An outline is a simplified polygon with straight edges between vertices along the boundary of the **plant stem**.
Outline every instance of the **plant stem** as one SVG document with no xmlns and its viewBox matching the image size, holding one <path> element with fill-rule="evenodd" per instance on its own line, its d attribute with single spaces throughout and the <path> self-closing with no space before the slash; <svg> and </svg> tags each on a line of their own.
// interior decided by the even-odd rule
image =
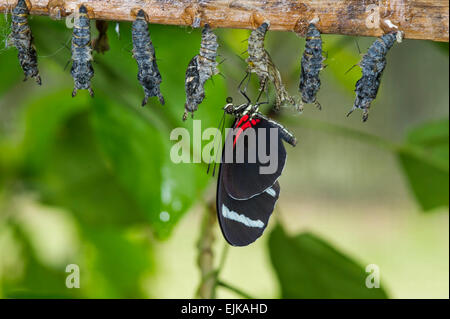
<svg viewBox="0 0 450 319">
<path fill-rule="evenodd" d="M 217 285 L 227 289 L 247 299 L 256 299 L 247 293 L 238 288 L 235 287 L 231 285 L 220 280 L 218 280 L 217 283 Z"/>
<path fill-rule="evenodd" d="M 197 290 L 196 297 L 207 299 L 215 298 L 216 277 L 216 271 L 214 267 L 214 255 L 212 246 L 215 240 L 214 232 L 214 228 L 216 224 L 216 219 L 214 203 L 209 203 L 206 207 L 201 227 L 201 233 L 197 245 L 199 252 L 197 262 L 200 270 L 201 276 L 200 284 Z"/>
<path fill-rule="evenodd" d="M 228 256 L 229 244 L 225 242 L 224 245 L 222 252 L 222 253 L 218 268 L 217 267 L 216 275 L 218 276 L 223 268 L 227 257 Z"/>
</svg>

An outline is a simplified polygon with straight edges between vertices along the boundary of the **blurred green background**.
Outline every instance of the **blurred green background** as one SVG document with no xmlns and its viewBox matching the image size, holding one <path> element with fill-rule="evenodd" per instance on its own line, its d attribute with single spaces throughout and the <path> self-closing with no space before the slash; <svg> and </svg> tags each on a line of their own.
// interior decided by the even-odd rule
<svg viewBox="0 0 450 319">
<path fill-rule="evenodd" d="M 130 23 L 120 23 L 120 38 L 114 31 L 115 24 L 111 22 L 108 33 L 111 50 L 103 54 L 94 54 L 93 100 L 84 91 L 72 100 L 72 81 L 68 67 L 71 32 L 62 21 L 54 21 L 46 17 L 31 17 L 30 23 L 35 39 L 43 85 L 39 87 L 31 80 L 23 83 L 16 50 L 4 46 L 9 30 L 9 16 L 0 17 L 0 298 L 46 298 L 194 298 L 201 279 L 197 261 L 203 216 L 208 213 L 207 204 L 215 200 L 215 179 L 206 174 L 206 164 L 175 164 L 170 161 L 170 131 L 178 126 L 192 129 L 192 121 L 181 122 L 184 103 L 184 74 L 189 61 L 199 50 L 200 30 L 170 26 L 151 25 L 151 34 L 163 80 L 161 88 L 167 104 L 161 107 L 154 98 L 145 108 L 139 106 L 144 93 L 136 78 L 137 67 L 131 53 Z M 406 40 L 391 50 L 378 97 L 373 103 L 368 123 L 362 123 L 360 111 L 345 117 L 353 102 L 355 83 L 360 75 L 359 67 L 347 72 L 360 58 L 355 39 L 364 53 L 374 39 L 324 35 L 324 49 L 328 57 L 318 98 L 323 107 L 322 112 L 309 105 L 301 116 L 289 109 L 271 115 L 294 132 L 299 142 L 296 148 L 288 147 L 288 162 L 280 181 L 282 192 L 270 224 L 261 240 L 245 248 L 229 248 L 220 267 L 219 280 L 228 284 L 215 286 L 216 297 L 305 298 L 449 298 L 449 225 L 448 214 L 449 160 L 448 137 L 449 73 L 448 44 Z M 202 121 L 202 128 L 217 127 L 227 95 L 241 101 L 236 87 L 244 75 L 246 42 L 249 30 L 218 30 L 221 74 L 206 84 L 206 97 L 195 116 Z M 281 73 L 291 94 L 297 94 L 300 60 L 305 40 L 291 33 L 268 32 L 266 45 Z M 67 264 L 79 264 L 81 288 L 66 289 Z M 216 266 L 225 246 L 218 224 L 213 224 L 212 247 Z M 368 264 L 379 266 L 381 289 L 368 289 L 365 285 Z M 246 293 L 241 295 L 228 287 L 234 287 Z M 169 220 L 159 216 L 167 211 Z"/>
</svg>

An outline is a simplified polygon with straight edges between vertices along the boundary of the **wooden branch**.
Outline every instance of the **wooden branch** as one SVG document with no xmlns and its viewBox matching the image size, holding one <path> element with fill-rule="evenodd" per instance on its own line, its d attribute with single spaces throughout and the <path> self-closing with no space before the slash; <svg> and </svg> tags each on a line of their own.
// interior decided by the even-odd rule
<svg viewBox="0 0 450 319">
<path fill-rule="evenodd" d="M 368 36 L 380 36 L 383 32 L 381 23 L 387 19 L 402 30 L 405 38 L 431 40 L 449 42 L 449 5 L 448 0 L 298 0 L 183 0 L 179 1 L 171 0 L 65 0 L 27 0 L 32 5 L 31 14 L 38 15 L 49 15 L 53 17 L 68 16 L 83 2 L 88 8 L 91 18 L 95 19 L 119 21 L 132 21 L 138 8 L 145 9 L 151 23 L 178 25 L 191 25 L 200 18 L 201 24 L 208 23 L 213 27 L 228 28 L 241 28 L 252 29 L 264 21 L 269 21 L 271 25 L 270 30 L 292 31 L 303 32 L 308 22 L 315 17 L 320 17 L 318 27 L 322 33 Z M 0 11 L 10 10 L 17 0 L 0 0 Z"/>
</svg>

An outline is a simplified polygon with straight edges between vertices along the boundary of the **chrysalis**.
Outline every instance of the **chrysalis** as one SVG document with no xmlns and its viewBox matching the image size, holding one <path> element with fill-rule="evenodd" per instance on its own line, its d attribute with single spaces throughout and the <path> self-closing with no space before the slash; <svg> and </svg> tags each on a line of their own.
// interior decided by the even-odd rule
<svg viewBox="0 0 450 319">
<path fill-rule="evenodd" d="M 370 47 L 359 64 L 362 70 L 362 77 L 357 81 L 355 89 L 356 95 L 353 107 L 346 116 L 348 116 L 357 108 L 363 110 L 363 115 L 362 120 L 365 122 L 368 118 L 368 114 L 371 103 L 376 97 L 380 84 L 381 77 L 386 64 L 386 54 L 393 45 L 397 38 L 397 32 L 393 32 L 384 35 L 376 40 Z"/>
<path fill-rule="evenodd" d="M 205 95 L 203 85 L 200 81 L 199 69 L 198 64 L 198 54 L 191 59 L 188 65 L 186 72 L 185 79 L 185 88 L 186 96 L 185 109 L 183 117 L 183 121 L 187 120 L 188 112 L 194 113 L 198 109 L 198 105 L 203 101 Z"/>
<path fill-rule="evenodd" d="M 133 23 L 132 28 L 133 54 L 138 66 L 138 73 L 137 77 L 139 81 L 144 89 L 145 96 L 142 102 L 142 106 L 147 105 L 148 98 L 156 96 L 158 97 L 161 104 L 165 103 L 164 99 L 160 91 L 160 84 L 162 80 L 156 61 L 155 52 L 150 36 L 146 19 L 145 12 L 141 9 L 137 14 L 136 19 Z"/>
<path fill-rule="evenodd" d="M 108 28 L 108 21 L 100 20 L 96 20 L 96 28 L 98 31 L 98 37 L 93 40 L 92 46 L 95 51 L 99 53 L 104 54 L 105 52 L 110 50 L 110 46 L 109 45 L 107 32 Z"/>
<path fill-rule="evenodd" d="M 12 12 L 12 31 L 10 37 L 11 41 L 18 51 L 18 58 L 25 75 L 24 81 L 30 78 L 35 78 L 36 82 L 41 86 L 41 80 L 38 69 L 37 60 L 37 54 L 33 42 L 33 37 L 27 19 L 29 11 L 25 0 L 19 0 Z"/>
<path fill-rule="evenodd" d="M 322 108 L 316 99 L 316 95 L 320 87 L 321 83 L 319 76 L 320 71 L 324 68 L 323 60 L 325 59 L 322 55 L 322 41 L 320 32 L 316 27 L 314 23 L 310 23 L 307 31 L 305 48 L 301 62 L 301 71 L 299 89 L 301 93 L 303 103 L 313 103 L 320 109 Z"/>
<path fill-rule="evenodd" d="M 248 52 L 249 56 L 246 61 L 248 64 L 248 72 L 256 73 L 260 82 L 260 90 L 267 88 L 266 83 L 268 79 L 273 82 L 276 92 L 276 102 L 275 106 L 277 110 L 283 105 L 290 104 L 297 108 L 300 112 L 301 108 L 296 102 L 288 93 L 283 84 L 280 73 L 274 64 L 269 54 L 264 47 L 264 43 L 265 35 L 269 27 L 269 23 L 265 22 L 255 30 L 252 31 L 248 41 Z"/>
<path fill-rule="evenodd" d="M 193 114 L 198 109 L 198 105 L 202 102 L 205 96 L 204 87 L 205 82 L 214 75 L 219 73 L 216 60 L 218 47 L 217 38 L 210 28 L 208 24 L 205 24 L 202 33 L 201 46 L 199 55 L 194 56 L 190 62 L 186 71 L 185 84 L 186 97 L 185 110 L 182 120 L 186 120 L 189 112 Z"/>
<path fill-rule="evenodd" d="M 262 89 L 265 85 L 266 80 L 270 77 L 269 70 L 269 66 L 271 62 L 271 59 L 264 47 L 264 43 L 265 35 L 269 27 L 269 23 L 264 23 L 256 29 L 252 31 L 248 40 L 248 52 L 249 56 L 246 61 L 248 64 L 248 71 L 254 73 L 259 77 L 260 82 L 260 86 Z"/>
<path fill-rule="evenodd" d="M 72 42 L 72 59 L 73 61 L 71 70 L 71 74 L 74 80 L 74 88 L 72 93 L 72 97 L 76 97 L 77 90 L 86 89 L 88 90 L 90 95 L 93 96 L 93 92 L 90 81 L 94 74 L 94 71 L 92 65 L 91 44 L 90 21 L 87 15 L 87 8 L 82 4 L 79 9 L 79 13 L 77 17 L 75 17 L 74 24 Z"/>
</svg>

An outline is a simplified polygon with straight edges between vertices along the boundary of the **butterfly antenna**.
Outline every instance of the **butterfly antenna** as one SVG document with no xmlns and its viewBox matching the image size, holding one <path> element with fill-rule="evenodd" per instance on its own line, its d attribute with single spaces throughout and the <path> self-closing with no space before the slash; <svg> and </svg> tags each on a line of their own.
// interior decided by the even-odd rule
<svg viewBox="0 0 450 319">
<path fill-rule="evenodd" d="M 63 70 L 66 71 L 66 70 L 69 65 L 71 61 L 72 60 L 68 60 L 65 65 Z"/>
<path fill-rule="evenodd" d="M 354 39 L 356 46 L 360 55 L 361 55 L 361 52 L 359 44 L 357 40 L 358 39 Z"/>
<path fill-rule="evenodd" d="M 356 64 L 354 65 L 347 70 L 344 74 L 345 75 L 350 72 L 353 68 L 359 65 L 360 64 Z"/>
<path fill-rule="evenodd" d="M 221 128 L 222 124 L 222 122 L 224 122 L 225 115 L 225 111 L 220 121 L 214 138 L 214 143 L 215 141 L 218 133 Z M 211 161 L 212 157 L 210 155 L 210 157 L 207 169 L 207 174 L 209 174 L 210 167 L 211 165 Z M 215 163 L 214 165 L 213 176 L 214 176 L 215 167 Z"/>
<path fill-rule="evenodd" d="M 241 52 L 241 55 L 235 54 L 236 56 L 237 57 L 243 62 L 246 64 L 247 63 L 245 59 L 240 56 L 244 53 L 245 53 L 245 50 L 242 54 Z"/>
<path fill-rule="evenodd" d="M 257 99 L 256 98 L 256 103 L 257 105 L 261 97 L 263 92 L 268 90 L 266 90 L 266 85 L 267 81 L 265 81 L 262 86 L 259 93 Z M 262 102 L 261 104 L 266 104 L 266 102 Z"/>
<path fill-rule="evenodd" d="M 216 166 L 218 160 L 219 154 L 219 150 L 216 154 L 216 158 L 214 163 L 212 176 L 215 176 L 215 172 Z M 224 114 L 222 118 L 222 126 L 220 132 L 221 130 L 221 135 L 223 136 L 225 125 L 225 113 L 226 115 L 225 111 Z"/>
<path fill-rule="evenodd" d="M 245 98 L 246 99 L 248 104 L 252 103 L 251 102 L 250 98 L 246 94 L 248 86 L 250 81 L 251 75 L 251 73 L 247 72 L 244 78 L 241 81 L 238 87 L 238 88 L 240 92 Z M 246 84 L 243 90 L 242 87 L 242 86 L 246 79 L 248 79 Z"/>
</svg>

